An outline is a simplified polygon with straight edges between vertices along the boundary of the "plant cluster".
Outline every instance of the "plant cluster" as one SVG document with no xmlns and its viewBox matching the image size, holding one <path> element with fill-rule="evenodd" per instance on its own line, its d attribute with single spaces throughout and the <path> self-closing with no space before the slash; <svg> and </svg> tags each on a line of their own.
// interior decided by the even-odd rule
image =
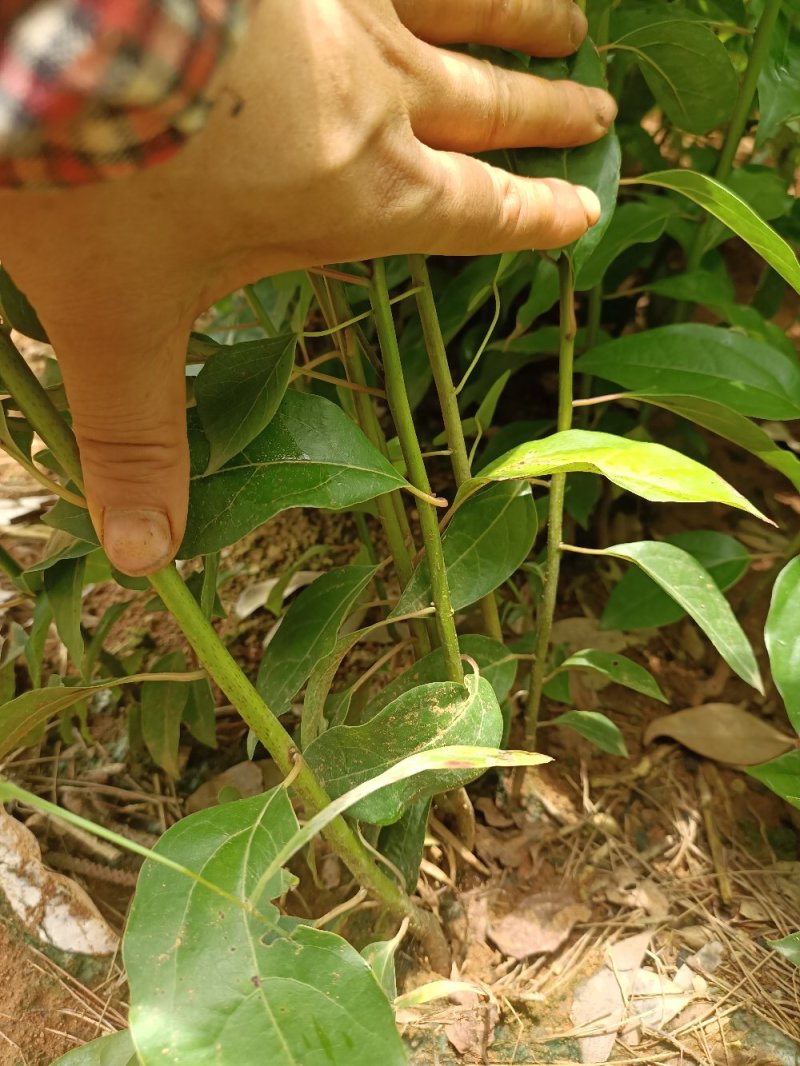
<svg viewBox="0 0 800 1066">
<path fill-rule="evenodd" d="M 67 1054 L 64 1065 L 147 1063 L 401 1064 L 407 1060 L 394 1024 L 396 929 L 409 930 L 435 967 L 447 973 L 448 947 L 435 919 L 413 898 L 431 800 L 462 789 L 487 768 L 533 765 L 543 697 L 568 708 L 548 723 L 574 731 L 613 755 L 626 755 L 621 732 L 610 716 L 570 708 L 570 672 L 591 671 L 656 699 L 665 699 L 654 677 L 635 661 L 589 648 L 567 658 L 551 640 L 562 562 L 575 554 L 618 575 L 603 620 L 615 628 L 658 627 L 689 615 L 740 679 L 764 692 L 756 654 L 724 594 L 750 567 L 747 547 L 715 529 L 615 545 L 603 542 L 598 515 L 625 493 L 655 504 L 714 502 L 768 520 L 769 499 L 750 501 L 709 467 L 708 431 L 777 471 L 800 491 L 800 460 L 760 425 L 800 418 L 800 367 L 794 346 L 772 321 L 789 287 L 800 292 L 800 213 L 792 197 L 800 106 L 800 3 L 792 0 L 588 0 L 592 39 L 571 60 L 540 62 L 504 54 L 502 62 L 594 85 L 609 83 L 621 106 L 617 126 L 600 143 L 574 150 L 509 152 L 505 162 L 528 176 L 563 176 L 599 192 L 602 221 L 577 244 L 556 254 L 525 252 L 464 262 L 427 262 L 422 256 L 334 266 L 262 281 L 217 308 L 217 321 L 233 326 L 255 312 L 259 328 L 227 345 L 195 333 L 187 353 L 187 414 L 192 464 L 189 521 L 180 556 L 203 561 L 185 582 L 174 566 L 150 578 L 156 609 L 170 611 L 196 655 L 198 669 L 177 652 L 134 674 L 103 645 L 128 603 L 111 608 L 90 636 L 80 624 L 84 585 L 113 578 L 129 589 L 148 586 L 110 571 L 83 502 L 79 459 L 57 370 L 40 383 L 12 344 L 10 327 L 45 341 L 35 310 L 2 272 L 0 445 L 60 499 L 44 519 L 54 531 L 45 559 L 24 571 L 5 550 L 0 565 L 34 610 L 29 628 L 12 625 L 2 666 L 6 702 L 0 709 L 0 756 L 37 739 L 52 716 L 85 716 L 99 695 L 113 693 L 157 765 L 177 778 L 181 728 L 205 745 L 215 745 L 214 683 L 250 727 L 250 755 L 261 743 L 286 780 L 261 796 L 227 802 L 179 821 L 146 856 L 125 932 L 123 954 L 131 995 L 130 1029 Z M 356 561 L 326 572 L 283 607 L 287 573 L 269 603 L 283 621 L 251 681 L 215 631 L 225 550 L 284 509 L 298 507 L 352 512 L 362 543 Z M 360 952 L 330 927 L 285 915 L 278 904 L 295 880 L 288 863 L 320 832 L 380 910 L 384 932 Z M 800 536 L 776 571 L 765 637 L 773 678 L 800 733 Z M 414 663 L 376 693 L 364 680 L 336 689 L 341 666 L 355 647 L 385 629 L 413 650 Z M 747 771 L 800 808 L 800 750 Z M 764 261 L 758 287 L 748 304 L 739 303 L 729 266 L 748 244 Z M 68 651 L 73 672 L 42 686 L 43 642 L 52 622 Z M 517 387 L 558 360 L 558 398 L 549 414 Z M 0 796 L 87 825 L 3 779 Z M 23 656 L 32 687 L 16 695 L 13 663 Z M 518 719 L 510 694 L 520 676 L 527 689 Z M 667 423 L 671 447 L 656 440 Z M 378 678 L 392 657 L 374 663 Z"/>
</svg>

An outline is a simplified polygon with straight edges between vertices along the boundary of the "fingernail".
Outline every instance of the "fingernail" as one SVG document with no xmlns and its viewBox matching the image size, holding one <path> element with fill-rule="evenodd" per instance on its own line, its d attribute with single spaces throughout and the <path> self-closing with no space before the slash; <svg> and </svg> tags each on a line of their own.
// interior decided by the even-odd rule
<svg viewBox="0 0 800 1066">
<path fill-rule="evenodd" d="M 108 507 L 104 510 L 103 525 L 103 546 L 112 565 L 130 576 L 142 576 L 156 571 L 169 563 L 173 555 L 171 524 L 165 512 L 155 509 L 131 509 Z"/>
<path fill-rule="evenodd" d="M 574 49 L 577 50 L 583 42 L 588 32 L 588 22 L 586 17 L 582 10 L 573 2 L 570 15 L 570 40 Z"/>
<path fill-rule="evenodd" d="M 600 217 L 602 212 L 602 207 L 597 196 L 591 189 L 581 186 L 576 186 L 576 192 L 584 208 L 589 224 L 592 225 L 596 224 Z"/>
<path fill-rule="evenodd" d="M 591 90 L 598 122 L 606 129 L 609 129 L 617 116 L 618 108 L 616 103 L 610 95 L 603 90 L 597 89 Z"/>
</svg>

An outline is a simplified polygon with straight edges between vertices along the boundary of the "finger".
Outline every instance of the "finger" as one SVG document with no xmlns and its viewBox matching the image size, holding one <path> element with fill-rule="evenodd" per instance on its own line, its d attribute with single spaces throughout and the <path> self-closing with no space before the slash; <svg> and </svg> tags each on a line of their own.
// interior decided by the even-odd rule
<svg viewBox="0 0 800 1066">
<path fill-rule="evenodd" d="M 475 152 L 501 148 L 526 147 L 571 147 L 596 141 L 607 132 L 617 113 L 616 103 L 605 91 L 568 81 L 551 81 L 528 74 L 505 70 L 484 61 L 434 48 L 426 48 L 409 103 L 412 125 L 416 136 L 431 147 L 462 152 Z"/>
<path fill-rule="evenodd" d="M 408 28 L 420 38 L 433 43 L 478 43 L 515 49 L 535 56 L 550 57 L 566 56 L 577 50 L 587 34 L 587 19 L 577 4 L 569 0 L 456 0 L 395 0 L 395 7 L 400 18 Z"/>
<path fill-rule="evenodd" d="M 519 177 L 468 156 L 439 152 L 420 146 L 428 201 L 423 211 L 417 211 L 417 223 L 410 238 L 418 243 L 417 251 L 448 255 L 482 255 L 533 248 L 543 250 L 567 246 L 584 235 L 600 218 L 601 205 L 592 190 L 557 179 L 535 179 Z"/>
<path fill-rule="evenodd" d="M 126 574 L 138 576 L 154 572 L 171 562 L 183 538 L 188 502 L 189 467 L 185 417 L 185 357 L 188 328 L 159 342 L 134 330 L 126 331 L 124 318 L 111 330 L 99 329 L 80 339 L 71 329 L 61 330 L 47 323 L 63 374 L 80 453 L 89 510 L 97 533 L 111 563 Z"/>
</svg>

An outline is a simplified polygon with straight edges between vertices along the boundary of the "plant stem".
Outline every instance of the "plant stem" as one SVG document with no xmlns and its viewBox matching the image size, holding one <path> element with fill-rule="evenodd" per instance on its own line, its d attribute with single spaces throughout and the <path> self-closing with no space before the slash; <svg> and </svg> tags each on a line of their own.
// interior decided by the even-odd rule
<svg viewBox="0 0 800 1066">
<path fill-rule="evenodd" d="M 262 742 L 284 775 L 295 771 L 294 787 L 311 815 L 316 814 L 330 803 L 330 799 L 305 763 L 296 766 L 298 755 L 291 738 L 233 659 L 174 567 L 170 566 L 149 578 L 151 585 L 172 614 L 198 656 L 199 661 Z M 411 926 L 441 969 L 447 955 L 447 949 L 440 928 L 431 915 L 419 909 L 397 885 L 383 873 L 344 820 L 340 818 L 330 824 L 324 834 L 353 875 L 396 917 L 409 917 Z M 76 483 L 82 482 L 77 445 L 70 430 L 6 334 L 0 341 L 0 375 L 33 428 L 48 445 L 62 466 Z"/>
<path fill-rule="evenodd" d="M 526 736 L 529 743 L 535 744 L 552 627 L 554 618 L 561 561 L 566 474 L 555 474 L 551 477 L 546 568 L 543 593 L 538 615 L 538 630 L 534 664 L 532 672 L 526 719 Z M 559 262 L 560 294 L 560 330 L 558 432 L 571 429 L 573 416 L 573 375 L 576 329 L 573 265 L 567 254 L 563 253 Z"/>
<path fill-rule="evenodd" d="M 376 259 L 370 293 L 383 359 L 387 396 L 407 468 L 409 480 L 420 490 L 430 496 L 431 490 L 414 423 L 403 374 L 402 362 L 389 299 L 384 262 Z M 436 624 L 450 678 L 462 684 L 464 678 L 436 509 L 428 503 L 418 500 L 418 512 L 430 571 L 433 599 L 436 610 Z"/>
<path fill-rule="evenodd" d="M 472 476 L 459 407 L 431 285 L 425 257 L 421 255 L 411 255 L 409 259 L 413 284 L 418 289 L 417 302 L 424 338 L 438 396 L 448 443 L 456 486 L 460 488 Z M 495 593 L 489 593 L 480 600 L 487 635 L 502 643 L 503 633 Z"/>
<path fill-rule="evenodd" d="M 730 175 L 736 155 L 755 101 L 759 78 L 768 55 L 783 0 L 766 0 L 763 12 L 756 31 L 749 60 L 737 98 L 722 150 L 715 169 L 715 178 L 724 183 Z M 698 269 L 705 253 L 708 231 L 713 221 L 710 215 L 705 215 L 697 230 L 686 264 L 686 272 L 691 273 Z M 676 316 L 679 322 L 686 318 L 689 303 L 682 303 Z"/>
</svg>

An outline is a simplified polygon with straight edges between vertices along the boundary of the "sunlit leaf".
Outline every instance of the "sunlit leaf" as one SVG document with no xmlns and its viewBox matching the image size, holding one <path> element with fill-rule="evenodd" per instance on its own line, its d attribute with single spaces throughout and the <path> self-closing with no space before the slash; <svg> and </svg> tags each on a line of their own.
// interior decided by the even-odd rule
<svg viewBox="0 0 800 1066">
<path fill-rule="evenodd" d="M 746 767 L 746 772 L 763 784 L 793 806 L 800 809 L 800 751 L 793 750 L 770 761 L 759 765 Z"/>
<path fill-rule="evenodd" d="M 669 737 L 702 756 L 733 765 L 753 766 L 784 754 L 795 746 L 794 740 L 763 719 L 747 712 L 738 705 L 726 703 L 710 703 L 658 718 L 650 723 L 642 739 L 646 745 L 661 737 Z"/>
<path fill-rule="evenodd" d="M 800 932 L 796 932 L 780 940 L 766 940 L 767 945 L 781 954 L 796 967 L 800 967 Z"/>
<path fill-rule="evenodd" d="M 129 1030 L 123 1030 L 92 1041 L 69 1052 L 55 1061 L 51 1066 L 137 1066 L 138 1061 Z"/>
<path fill-rule="evenodd" d="M 767 619 L 764 636 L 769 655 L 774 681 L 785 703 L 789 717 L 796 731 L 800 734 L 800 557 L 793 560 L 783 569 L 774 586 L 769 614 Z"/>
<path fill-rule="evenodd" d="M 607 716 L 599 712 L 574 710 L 565 713 L 548 723 L 573 730 L 589 741 L 601 750 L 610 754 L 625 757 L 629 754 L 622 734 L 617 725 Z"/>
<path fill-rule="evenodd" d="M 611 681 L 664 703 L 668 702 L 655 679 L 644 667 L 627 657 L 606 651 L 588 649 L 570 655 L 558 668 L 558 672 L 565 672 L 571 670 L 588 670 L 599 674 Z"/>
</svg>

